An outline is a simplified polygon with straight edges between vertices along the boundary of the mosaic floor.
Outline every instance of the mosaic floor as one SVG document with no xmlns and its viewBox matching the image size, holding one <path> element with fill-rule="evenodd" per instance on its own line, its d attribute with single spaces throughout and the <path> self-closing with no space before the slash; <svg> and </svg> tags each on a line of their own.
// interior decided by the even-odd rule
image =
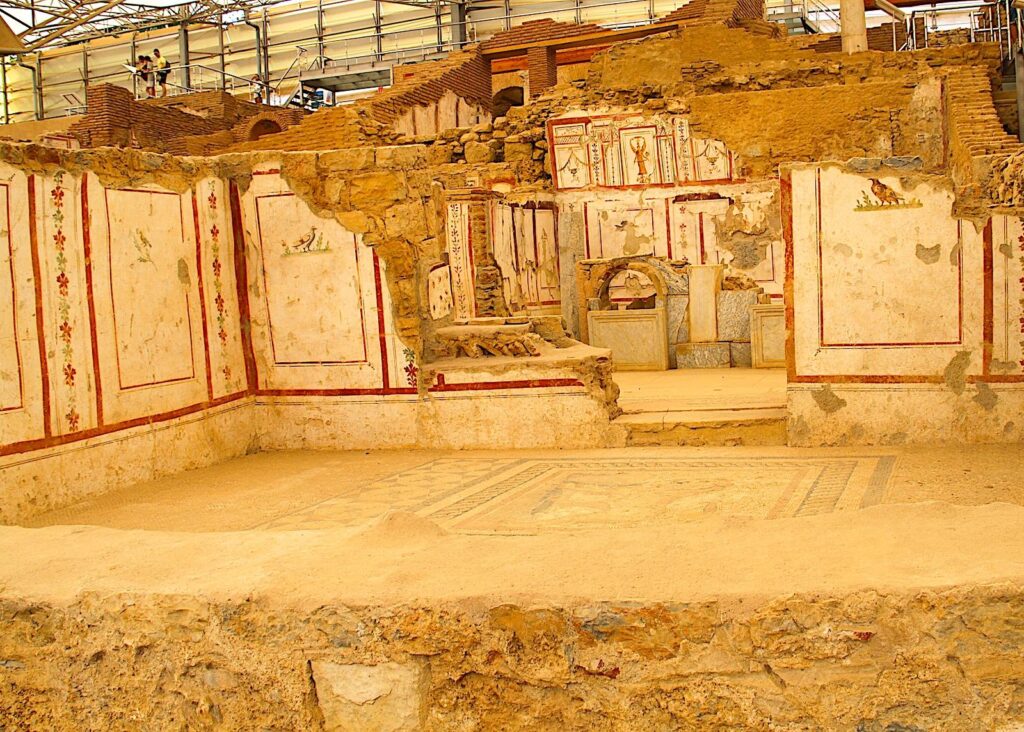
<svg viewBox="0 0 1024 732">
<path fill-rule="evenodd" d="M 702 459 L 680 457 L 496 459 L 484 458 L 439 458 L 252 528 L 269 529 L 312 529 L 363 522 L 389 509 L 413 512 L 452 530 L 462 532 L 515 533 L 582 528 L 620 528 L 694 521 L 713 513 L 767 519 L 817 514 L 877 504 L 884 494 L 896 458 L 890 456 L 873 457 L 798 459 L 767 457 Z"/>
</svg>

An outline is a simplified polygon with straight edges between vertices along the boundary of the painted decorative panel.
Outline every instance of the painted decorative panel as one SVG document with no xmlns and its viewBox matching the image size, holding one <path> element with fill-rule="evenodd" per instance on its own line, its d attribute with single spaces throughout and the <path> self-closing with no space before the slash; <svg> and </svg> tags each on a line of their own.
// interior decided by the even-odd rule
<svg viewBox="0 0 1024 732">
<path fill-rule="evenodd" d="M 816 242 L 822 287 L 820 306 L 821 346 L 883 346 L 958 345 L 963 343 L 962 278 L 962 223 L 946 215 L 945 221 L 924 215 L 923 205 L 908 192 L 899 193 L 898 179 L 886 178 L 887 182 L 833 174 L 826 170 L 820 172 L 815 189 L 820 213 Z M 885 185 L 894 199 L 909 202 L 871 208 L 850 204 L 866 194 L 864 189 Z M 892 317 L 880 319 L 875 315 L 882 304 Z"/>
<path fill-rule="evenodd" d="M 258 172 L 242 202 L 248 280 L 249 308 L 258 382 L 261 390 L 298 389 L 319 391 L 370 390 L 386 388 L 398 371 L 393 347 L 389 343 L 394 331 L 386 308 L 383 267 L 373 250 L 331 217 L 318 215 L 290 191 L 276 171 Z"/>
<path fill-rule="evenodd" d="M 991 309 L 992 325 L 992 350 L 990 364 L 991 374 L 1024 374 L 1024 226 L 1020 218 L 998 215 L 992 219 L 992 305 Z"/>
<path fill-rule="evenodd" d="M 452 291 L 454 306 L 454 317 L 461 320 L 475 317 L 475 279 L 473 263 L 472 246 L 469 224 L 469 203 L 449 202 L 446 207 L 447 252 L 451 269 Z"/>
<path fill-rule="evenodd" d="M 191 298 L 198 298 L 198 292 L 191 276 L 183 244 L 186 234 L 182 196 L 176 193 L 141 190 L 106 190 L 102 191 L 106 199 L 107 232 L 106 249 L 118 388 L 124 390 L 194 379 L 196 375 L 196 355 L 193 344 L 197 324 L 192 321 Z"/>
<path fill-rule="evenodd" d="M 255 203 L 260 240 L 263 293 L 267 304 L 267 319 L 274 365 L 332 365 L 366 362 L 368 350 L 361 311 L 362 289 L 358 264 L 359 252 L 355 236 L 332 219 L 312 219 L 303 216 L 306 205 L 292 193 L 257 196 Z"/>
<path fill-rule="evenodd" d="M 496 202 L 491 209 L 491 225 L 494 256 L 502 272 L 505 298 L 513 312 L 556 305 L 560 302 L 559 259 L 555 212 L 551 204 L 529 205 L 514 205 Z"/>
<path fill-rule="evenodd" d="M 551 147 L 553 151 L 554 165 L 558 181 L 558 187 L 564 189 L 582 188 L 591 183 L 588 158 L 586 132 L 588 126 L 584 123 L 566 123 L 552 128 L 551 134 L 553 142 Z"/>
<path fill-rule="evenodd" d="M 10 218 L 9 185 L 0 185 L 0 252 L 0 412 L 19 410 L 24 407 L 24 377 L 22 361 L 22 348 L 19 324 L 18 299 L 15 287 L 16 281 L 14 255 Z"/>
<path fill-rule="evenodd" d="M 778 205 L 777 191 L 738 191 L 730 189 L 714 192 L 677 196 L 672 200 L 670 233 L 673 237 L 672 247 L 677 256 L 684 256 L 689 262 L 697 264 L 726 264 L 750 277 L 769 294 L 781 297 L 783 288 L 784 250 L 778 218 Z"/>
<path fill-rule="evenodd" d="M 86 261 L 86 236 L 82 223 L 82 212 L 90 206 L 88 198 L 83 199 L 83 180 L 60 170 L 52 176 L 37 176 L 33 182 L 41 282 L 40 287 L 44 318 L 44 333 L 49 372 L 52 430 L 55 435 L 67 435 L 97 426 L 100 420 L 97 410 L 97 376 L 95 372 L 93 327 L 94 313 L 90 313 Z"/>
<path fill-rule="evenodd" d="M 204 299 L 204 325 L 208 347 L 210 378 L 209 384 L 210 396 L 215 398 L 236 393 L 245 388 L 246 384 L 237 292 L 237 280 L 227 187 L 222 180 L 210 178 L 200 182 L 193 200 L 194 223 L 200 247 L 200 258 Z"/>
<path fill-rule="evenodd" d="M 428 296 L 431 318 L 437 320 L 448 316 L 452 309 L 452 300 L 450 266 L 440 265 L 431 270 L 428 275 Z"/>
<path fill-rule="evenodd" d="M 191 193 L 181 194 L 156 188 L 104 189 L 90 176 L 84 193 L 89 208 L 90 286 L 97 326 L 98 382 L 104 423 L 118 422 L 207 401 L 208 394 L 199 263 L 200 252 L 196 242 Z"/>
<path fill-rule="evenodd" d="M 956 357 L 967 374 L 980 372 L 982 364 L 982 293 L 965 293 L 964 283 L 983 280 L 982 235 L 973 225 L 951 217 L 953 193 L 946 181 L 922 182 L 914 189 L 905 189 L 897 176 L 884 175 L 874 178 L 848 172 L 839 166 L 795 167 L 792 172 L 792 234 L 796 367 L 800 374 L 896 375 L 941 374 Z"/>
<path fill-rule="evenodd" d="M 38 264 L 30 231 L 27 191 L 27 178 L 22 172 L 5 169 L 0 188 L 0 446 L 41 436 L 48 430 L 44 413 L 47 394 L 43 391 L 44 376 L 39 345 L 39 327 L 42 321 L 37 317 L 38 289 L 34 271 Z"/>
<path fill-rule="evenodd" d="M 687 118 L 668 115 L 647 116 L 620 114 L 573 116 L 551 120 L 549 124 L 549 143 L 553 158 L 553 177 L 556 190 L 573 190 L 592 186 L 622 188 L 729 181 L 735 179 L 736 157 L 721 141 L 692 136 Z"/>
<path fill-rule="evenodd" d="M 659 201 L 638 206 L 627 201 L 607 200 L 585 204 L 585 256 L 589 259 L 611 258 L 623 256 L 648 255 L 672 257 L 673 253 L 668 237 L 665 202 Z"/>
</svg>

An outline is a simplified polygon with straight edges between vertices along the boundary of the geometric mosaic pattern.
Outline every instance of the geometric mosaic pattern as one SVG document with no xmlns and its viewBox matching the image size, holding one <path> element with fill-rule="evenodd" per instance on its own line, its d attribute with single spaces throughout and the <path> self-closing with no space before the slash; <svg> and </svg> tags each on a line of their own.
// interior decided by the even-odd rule
<svg viewBox="0 0 1024 732">
<path fill-rule="evenodd" d="M 587 528 L 636 527 L 700 520 L 710 514 L 765 519 L 807 516 L 874 505 L 882 501 L 897 458 L 890 456 L 800 458 L 764 457 L 738 458 L 592 458 L 586 457 L 505 459 L 444 457 L 395 474 L 252 528 L 279 529 L 356 525 L 390 510 L 408 511 L 429 518 L 450 531 L 462 533 L 529 533 Z"/>
</svg>

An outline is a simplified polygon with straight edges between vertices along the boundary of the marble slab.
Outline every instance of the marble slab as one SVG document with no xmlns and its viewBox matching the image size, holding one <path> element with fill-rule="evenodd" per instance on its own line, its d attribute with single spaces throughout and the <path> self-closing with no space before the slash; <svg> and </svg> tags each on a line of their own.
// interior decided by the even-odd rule
<svg viewBox="0 0 1024 732">
<path fill-rule="evenodd" d="M 589 336 L 591 345 L 612 350 L 613 365 L 618 370 L 667 370 L 669 366 L 666 313 L 664 308 L 659 307 L 654 309 L 610 311 L 588 311 Z"/>
<path fill-rule="evenodd" d="M 780 303 L 754 305 L 751 309 L 750 319 L 751 325 L 751 365 L 756 368 L 774 368 L 786 366 L 786 352 L 785 348 L 786 332 L 784 306 Z"/>
<path fill-rule="evenodd" d="M 731 352 L 729 343 L 691 343 L 680 344 L 676 345 L 676 354 L 677 368 L 728 368 L 731 364 Z"/>
</svg>

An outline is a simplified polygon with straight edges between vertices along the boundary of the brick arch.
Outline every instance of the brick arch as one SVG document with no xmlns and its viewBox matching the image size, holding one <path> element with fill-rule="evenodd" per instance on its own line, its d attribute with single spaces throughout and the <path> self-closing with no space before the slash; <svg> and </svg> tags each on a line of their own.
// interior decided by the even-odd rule
<svg viewBox="0 0 1024 732">
<path fill-rule="evenodd" d="M 284 130 L 289 125 L 276 114 L 270 111 L 257 114 L 245 121 L 240 127 L 236 136 L 239 141 L 253 141 L 270 134 L 275 134 Z"/>
<path fill-rule="evenodd" d="M 503 117 L 512 106 L 523 106 L 525 99 L 525 90 L 523 84 L 511 84 L 499 90 L 493 95 L 492 102 L 492 110 L 495 117 Z"/>
</svg>

